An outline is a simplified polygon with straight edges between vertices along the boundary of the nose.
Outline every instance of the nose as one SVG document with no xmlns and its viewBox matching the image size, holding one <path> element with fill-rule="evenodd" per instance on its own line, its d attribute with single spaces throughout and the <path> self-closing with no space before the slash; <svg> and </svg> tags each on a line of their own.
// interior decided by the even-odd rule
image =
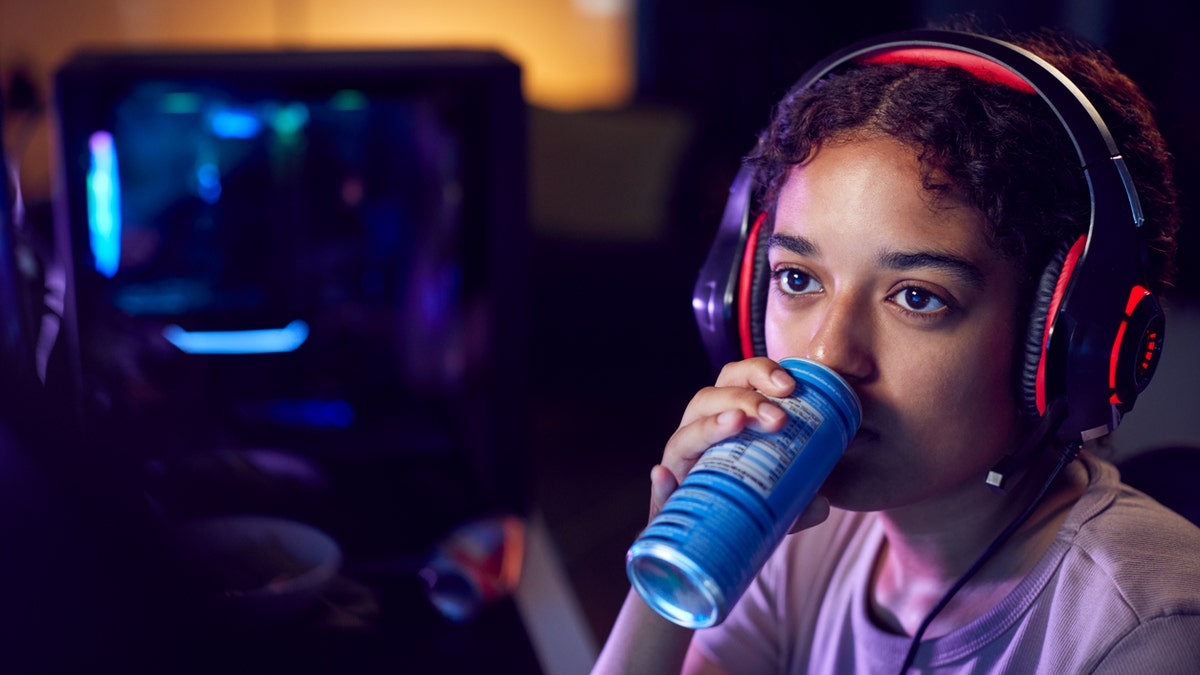
<svg viewBox="0 0 1200 675">
<path fill-rule="evenodd" d="M 813 319 L 805 357 L 829 367 L 853 382 L 869 379 L 875 371 L 876 364 L 874 356 L 875 328 L 869 311 L 863 302 L 853 297 L 846 296 L 829 301 Z"/>
</svg>

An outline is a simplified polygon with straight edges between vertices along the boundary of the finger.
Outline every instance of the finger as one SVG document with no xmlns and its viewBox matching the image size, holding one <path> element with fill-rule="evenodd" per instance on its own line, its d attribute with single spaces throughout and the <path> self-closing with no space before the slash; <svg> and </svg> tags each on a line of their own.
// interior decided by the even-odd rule
<svg viewBox="0 0 1200 675">
<path fill-rule="evenodd" d="M 747 360 L 729 363 L 721 371 L 715 385 L 702 389 L 690 401 L 682 416 L 681 427 L 690 424 L 706 416 L 717 415 L 726 410 L 740 409 L 752 419 L 760 419 L 760 412 L 773 408 L 761 408 L 768 396 L 777 398 L 790 395 L 795 388 L 795 378 L 775 362 L 765 357 L 756 357 Z M 766 429 L 774 430 L 777 416 L 767 412 L 764 420 Z"/>
<path fill-rule="evenodd" d="M 701 421 L 705 418 L 717 416 L 731 410 L 740 410 L 748 419 L 760 421 L 765 428 L 773 428 L 782 419 L 784 414 L 777 404 L 762 393 L 753 390 L 737 387 L 706 387 L 697 393 L 689 403 L 682 416 L 680 428 Z"/>
<path fill-rule="evenodd" d="M 680 427 L 668 441 L 663 454 L 662 464 L 672 472 L 677 481 L 681 481 L 696 463 L 706 450 L 713 445 L 738 433 L 750 423 L 751 419 L 745 412 L 739 409 L 729 409 L 715 415 L 707 416 Z"/>
<path fill-rule="evenodd" d="M 653 519 L 663 507 L 671 494 L 677 489 L 679 482 L 671 470 L 660 464 L 653 467 L 650 474 L 651 482 L 651 498 L 649 518 Z"/>
<path fill-rule="evenodd" d="M 672 435 L 668 442 L 666 455 L 695 459 L 706 449 L 715 443 L 741 431 L 751 419 L 752 412 L 736 407 L 721 410 L 715 414 L 703 416 L 680 426 Z M 756 415 L 758 409 L 752 409 Z M 765 400 L 758 403 L 765 404 Z"/>
<path fill-rule="evenodd" d="M 765 357 L 755 357 L 745 360 L 731 363 L 722 368 L 716 382 L 716 387 L 741 387 L 757 390 L 769 396 L 780 397 L 789 395 L 795 387 L 795 379 L 790 373 L 776 362 Z"/>
<path fill-rule="evenodd" d="M 825 521 L 830 516 L 830 505 L 827 499 L 821 495 L 817 495 L 788 530 L 788 534 L 792 534 L 817 525 Z"/>
<path fill-rule="evenodd" d="M 702 417 L 680 426 L 669 440 L 664 450 L 662 463 L 670 469 L 680 482 L 691 471 L 704 452 L 716 444 L 732 437 L 748 427 L 766 433 L 778 432 L 787 422 L 787 413 L 773 401 L 759 397 L 751 400 L 756 406 L 749 412 L 737 407 L 723 410 L 716 414 Z M 727 399 L 714 393 L 712 399 Z"/>
</svg>

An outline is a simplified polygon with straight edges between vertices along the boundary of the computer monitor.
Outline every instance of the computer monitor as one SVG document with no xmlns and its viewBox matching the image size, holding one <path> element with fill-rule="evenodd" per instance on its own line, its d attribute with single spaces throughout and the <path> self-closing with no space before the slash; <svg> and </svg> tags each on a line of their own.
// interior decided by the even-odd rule
<svg viewBox="0 0 1200 675">
<path fill-rule="evenodd" d="M 421 50 L 352 52 L 90 53 L 75 56 L 57 72 L 55 83 L 61 176 L 56 229 L 68 266 L 63 337 L 69 377 L 86 422 L 103 430 L 95 439 L 149 451 L 234 444 L 274 445 L 319 453 L 368 453 L 415 457 L 454 453 L 471 456 L 484 480 L 501 481 L 512 472 L 522 433 L 525 360 L 525 112 L 518 65 L 495 52 Z"/>
</svg>

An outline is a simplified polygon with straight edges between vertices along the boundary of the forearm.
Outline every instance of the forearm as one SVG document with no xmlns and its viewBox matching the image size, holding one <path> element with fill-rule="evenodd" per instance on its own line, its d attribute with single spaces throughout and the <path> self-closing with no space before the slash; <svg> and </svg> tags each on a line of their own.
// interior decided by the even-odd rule
<svg viewBox="0 0 1200 675">
<path fill-rule="evenodd" d="M 690 402 L 677 429 L 665 447 L 662 462 L 651 470 L 651 520 L 663 508 L 669 497 L 707 449 L 751 425 L 765 432 L 779 431 L 787 416 L 768 396 L 787 396 L 795 387 L 795 379 L 772 360 L 759 357 L 726 365 L 714 386 L 703 389 Z M 634 590 L 630 590 L 592 673 L 596 675 L 676 674 L 685 671 L 695 674 L 725 673 L 696 649 L 689 653 L 693 631 L 670 622 L 651 609 Z"/>
<path fill-rule="evenodd" d="M 627 596 L 617 619 L 593 670 L 593 675 L 619 674 L 624 675 L 677 673 L 681 671 L 693 631 L 671 623 L 659 615 L 645 603 L 632 589 Z"/>
</svg>

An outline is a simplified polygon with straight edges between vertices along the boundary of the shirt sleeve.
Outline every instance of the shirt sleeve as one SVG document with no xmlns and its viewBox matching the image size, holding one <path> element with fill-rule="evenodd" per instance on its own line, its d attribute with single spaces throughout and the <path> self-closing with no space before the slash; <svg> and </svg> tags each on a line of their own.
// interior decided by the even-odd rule
<svg viewBox="0 0 1200 675">
<path fill-rule="evenodd" d="M 1112 648 L 1100 662 L 1095 672 L 1107 675 L 1153 673 L 1157 675 L 1189 675 L 1200 672 L 1200 615 L 1166 615 L 1142 622 Z"/>
</svg>

